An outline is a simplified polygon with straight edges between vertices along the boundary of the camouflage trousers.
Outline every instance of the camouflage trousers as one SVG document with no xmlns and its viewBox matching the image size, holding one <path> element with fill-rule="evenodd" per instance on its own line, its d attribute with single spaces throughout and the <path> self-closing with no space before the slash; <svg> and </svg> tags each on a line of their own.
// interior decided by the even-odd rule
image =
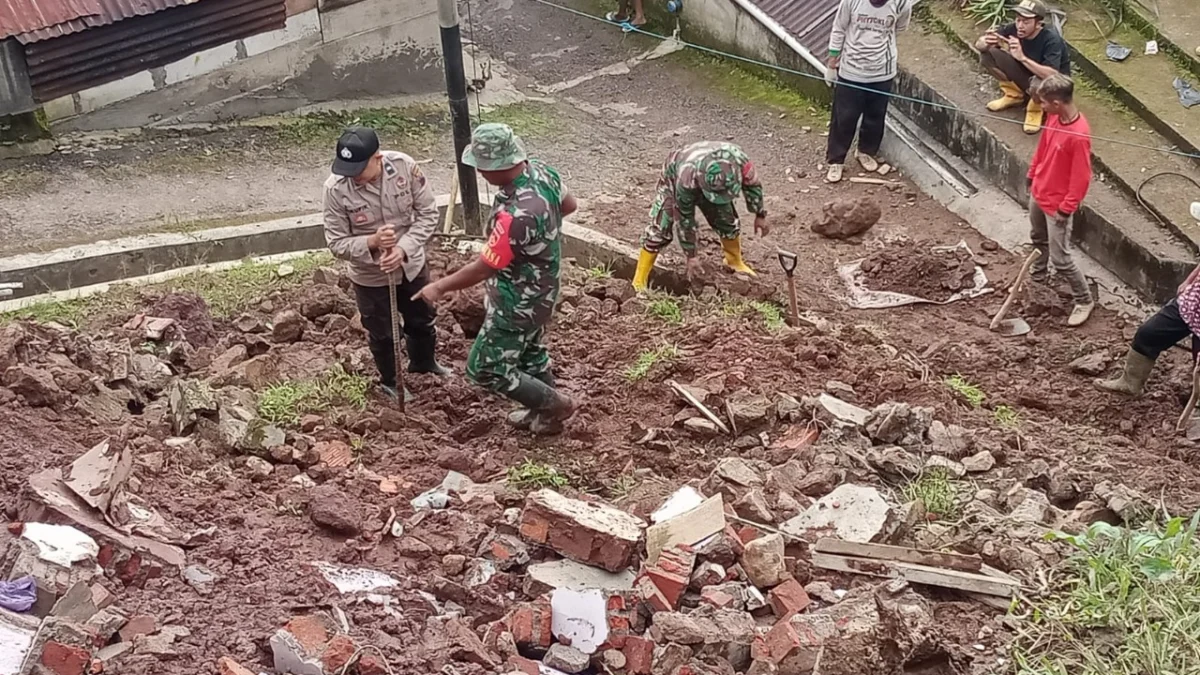
<svg viewBox="0 0 1200 675">
<path fill-rule="evenodd" d="M 641 240 L 641 245 L 644 249 L 653 253 L 658 253 L 673 241 L 675 234 L 675 227 L 679 223 L 678 210 L 673 197 L 660 194 L 651 210 L 650 223 L 644 230 Z M 737 239 L 740 235 L 740 225 L 736 207 L 732 204 L 718 205 L 702 198 L 698 201 L 697 208 L 721 239 Z M 694 232 L 689 233 L 680 231 L 681 245 L 686 249 L 695 247 L 682 242 L 696 242 L 697 236 Z"/>
<path fill-rule="evenodd" d="M 507 395 L 518 387 L 521 372 L 539 379 L 551 369 L 549 354 L 542 342 L 545 331 L 545 325 L 515 324 L 509 320 L 498 319 L 495 312 L 489 310 L 482 327 L 469 353 L 466 370 L 467 378 L 474 383 L 497 394 Z"/>
</svg>

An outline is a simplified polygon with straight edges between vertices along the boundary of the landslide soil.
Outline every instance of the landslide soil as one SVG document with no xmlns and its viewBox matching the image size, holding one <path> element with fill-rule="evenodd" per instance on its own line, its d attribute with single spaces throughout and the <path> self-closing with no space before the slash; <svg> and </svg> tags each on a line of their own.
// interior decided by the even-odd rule
<svg viewBox="0 0 1200 675">
<path fill-rule="evenodd" d="M 892 244 L 864 259 L 861 265 L 868 287 L 873 290 L 901 293 L 937 302 L 946 301 L 955 294 L 972 287 L 975 267 L 971 254 L 964 249 L 934 250 L 935 244 L 907 241 Z"/>
</svg>

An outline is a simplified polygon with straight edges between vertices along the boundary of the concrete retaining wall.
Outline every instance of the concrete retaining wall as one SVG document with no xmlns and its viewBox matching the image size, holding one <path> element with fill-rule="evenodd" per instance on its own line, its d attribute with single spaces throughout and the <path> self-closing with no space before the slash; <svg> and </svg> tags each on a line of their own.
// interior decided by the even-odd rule
<svg viewBox="0 0 1200 675">
<path fill-rule="evenodd" d="M 24 287 L 16 290 L 6 303 L 36 296 L 150 276 L 179 269 L 303 251 L 326 249 L 321 213 L 302 216 L 245 225 L 219 228 L 184 234 L 152 234 L 71 247 L 45 253 L 26 254 L 0 259 L 0 282 L 22 282 Z M 602 265 L 610 268 L 617 277 L 632 278 L 638 256 L 637 248 L 609 236 L 572 223 L 565 223 L 563 230 L 563 255 L 587 267 Z M 685 288 L 683 276 L 672 270 L 657 267 L 651 279 L 658 285 L 669 288 Z M 449 201 L 448 194 L 437 197 L 439 212 L 443 218 Z M 456 209 L 456 222 L 461 225 L 461 209 Z M 486 207 L 487 199 L 481 194 L 481 201 Z"/>
<path fill-rule="evenodd" d="M 285 28 L 217 46 L 168 65 L 146 71 L 46 103 L 43 110 L 56 129 L 85 130 L 143 126 L 158 123 L 202 122 L 282 112 L 311 103 L 346 98 L 361 98 L 430 93 L 444 87 L 440 58 L 440 41 L 435 4 L 418 0 L 367 0 L 323 10 L 302 1 L 290 3 Z"/>
</svg>

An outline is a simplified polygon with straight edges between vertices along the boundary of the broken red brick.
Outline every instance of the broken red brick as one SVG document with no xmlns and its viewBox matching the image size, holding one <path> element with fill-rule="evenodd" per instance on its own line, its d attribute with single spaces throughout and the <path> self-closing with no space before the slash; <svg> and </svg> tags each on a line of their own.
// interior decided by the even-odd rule
<svg viewBox="0 0 1200 675">
<path fill-rule="evenodd" d="M 626 639 L 622 652 L 626 658 L 626 665 L 625 670 L 628 675 L 650 675 L 652 671 L 652 665 L 655 645 L 651 640 L 641 637 L 631 636 Z"/>
<path fill-rule="evenodd" d="M 83 648 L 54 641 L 49 641 L 44 645 L 41 656 L 41 665 L 56 675 L 83 675 L 91 666 L 91 654 Z"/>
<path fill-rule="evenodd" d="M 717 588 L 707 587 L 701 591 L 701 602 L 719 608 L 724 608 L 729 607 L 737 602 L 737 598 L 731 594 Z"/>
<path fill-rule="evenodd" d="M 738 540 L 744 545 L 756 539 L 761 536 L 761 532 L 757 529 L 751 526 L 745 526 L 738 530 L 736 534 Z"/>
<path fill-rule="evenodd" d="M 568 558 L 616 572 L 629 566 L 637 553 L 646 523 L 640 518 L 614 508 L 567 498 L 551 490 L 543 489 L 528 496 L 520 521 L 520 535 L 529 541 L 548 546 Z"/>
<path fill-rule="evenodd" d="M 326 672 L 338 673 L 342 670 L 354 655 L 358 648 L 354 641 L 346 635 L 336 635 L 328 644 L 320 658 L 321 662 L 325 668 Z"/>
<path fill-rule="evenodd" d="M 635 587 L 642 601 L 650 608 L 651 612 L 664 612 L 673 611 L 674 607 L 670 601 L 649 577 L 642 575 L 635 580 Z"/>
<path fill-rule="evenodd" d="M 551 626 L 552 614 L 549 601 L 543 597 L 532 603 L 522 604 L 513 610 L 504 621 L 518 646 L 535 647 L 542 649 L 548 648 L 552 641 L 552 635 Z"/>
<path fill-rule="evenodd" d="M 510 672 L 519 672 L 528 675 L 540 675 L 539 663 L 530 659 L 518 656 L 510 656 L 507 662 L 507 666 Z"/>
<path fill-rule="evenodd" d="M 784 660 L 796 649 L 802 645 L 801 639 L 788 620 L 783 620 L 776 623 L 764 636 L 766 651 L 766 660 L 772 663 L 777 664 Z"/>
<path fill-rule="evenodd" d="M 609 634 L 606 644 L 615 648 L 619 649 L 624 645 L 626 637 L 636 632 L 640 632 L 643 628 L 639 611 L 636 593 L 629 591 L 616 592 L 606 598 L 606 609 Z"/>
<path fill-rule="evenodd" d="M 792 578 L 768 591 L 768 601 L 772 610 L 779 619 L 787 619 L 792 615 L 804 610 L 810 603 L 810 599 L 804 589 L 796 579 Z"/>
<path fill-rule="evenodd" d="M 127 642 L 133 641 L 135 637 L 151 635 L 157 631 L 157 623 L 153 616 L 146 615 L 137 615 L 130 619 L 119 631 L 120 636 L 122 641 Z"/>
<path fill-rule="evenodd" d="M 359 675 L 391 675 L 392 671 L 377 657 L 371 654 L 364 654 L 358 662 L 357 666 Z"/>
<path fill-rule="evenodd" d="M 24 528 L 24 524 L 20 522 L 10 522 L 7 526 L 8 532 L 14 536 L 20 536 L 22 533 Z"/>
<path fill-rule="evenodd" d="M 696 556 L 690 547 L 679 546 L 662 551 L 654 565 L 647 568 L 643 571 L 643 576 L 651 581 L 668 603 L 671 610 L 677 608 L 680 600 L 689 585 Z"/>
<path fill-rule="evenodd" d="M 329 634 L 324 622 L 320 617 L 310 615 L 294 617 L 284 628 L 292 634 L 304 649 L 310 654 L 315 655 L 321 652 L 329 640 Z"/>
<path fill-rule="evenodd" d="M 694 591 L 700 591 L 706 587 L 724 582 L 728 576 L 728 572 L 724 566 L 709 561 L 705 561 L 696 567 L 691 577 L 690 586 Z"/>
<path fill-rule="evenodd" d="M 255 674 L 230 657 L 226 656 L 218 660 L 218 667 L 219 675 L 253 675 Z"/>
</svg>

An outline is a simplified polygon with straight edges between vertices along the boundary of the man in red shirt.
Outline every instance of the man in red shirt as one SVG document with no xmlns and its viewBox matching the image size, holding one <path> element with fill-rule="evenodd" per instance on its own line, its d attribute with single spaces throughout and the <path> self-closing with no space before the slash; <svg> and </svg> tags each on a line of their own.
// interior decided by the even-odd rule
<svg viewBox="0 0 1200 675">
<path fill-rule="evenodd" d="M 1031 242 L 1042 254 L 1034 264 L 1031 273 L 1034 281 L 1045 282 L 1049 279 L 1049 264 L 1069 281 L 1074 298 L 1074 308 L 1067 322 L 1069 326 L 1079 326 L 1089 318 L 1094 308 L 1094 302 L 1085 277 L 1072 259 L 1070 245 L 1072 221 L 1088 190 L 1092 176 L 1089 124 L 1073 102 L 1073 81 L 1065 75 L 1054 74 L 1044 80 L 1035 91 L 1048 118 L 1028 172 L 1031 196 L 1030 204 Z"/>
</svg>

